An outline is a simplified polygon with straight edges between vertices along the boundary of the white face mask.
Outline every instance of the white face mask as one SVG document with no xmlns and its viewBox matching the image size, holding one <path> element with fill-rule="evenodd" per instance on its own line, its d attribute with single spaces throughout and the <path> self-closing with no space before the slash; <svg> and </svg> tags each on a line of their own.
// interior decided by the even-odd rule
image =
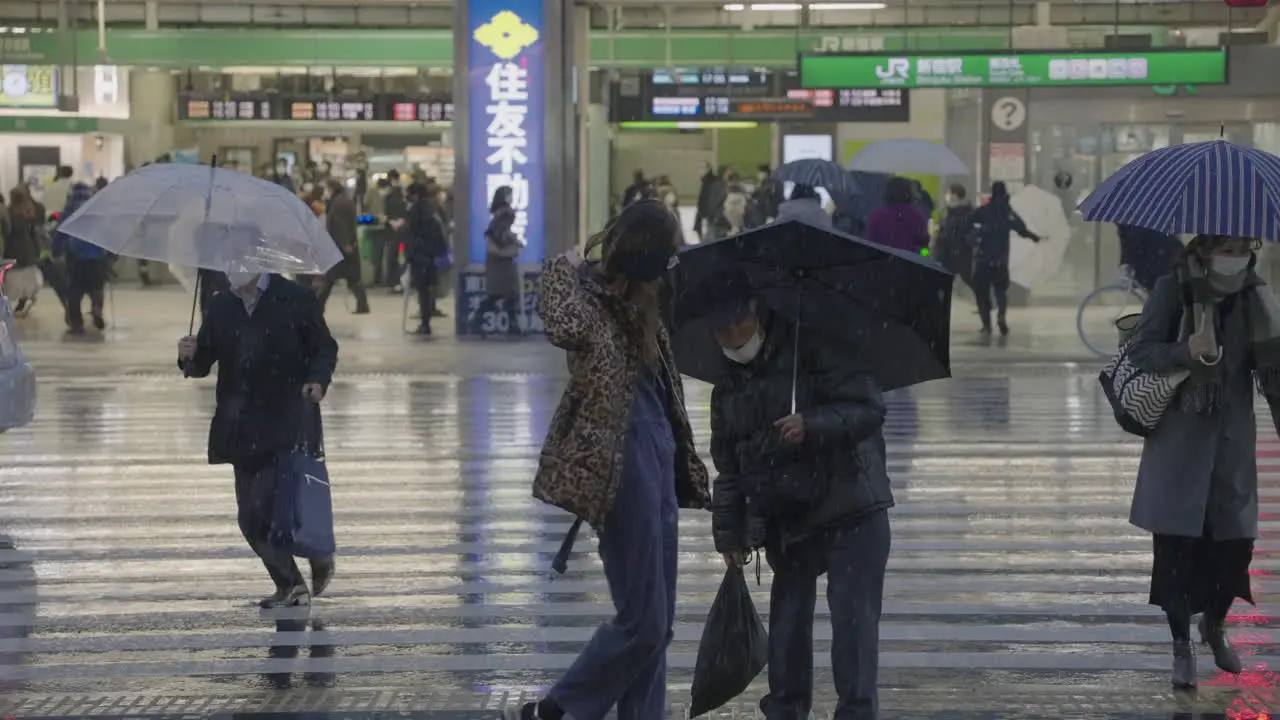
<svg viewBox="0 0 1280 720">
<path fill-rule="evenodd" d="M 1232 276 L 1246 271 L 1252 256 L 1235 256 L 1215 255 L 1211 257 L 1211 269 L 1216 274 L 1227 276 Z"/>
<path fill-rule="evenodd" d="M 763 344 L 764 338 L 761 332 L 757 331 L 742 347 L 736 349 L 722 348 L 723 353 L 727 358 L 736 363 L 745 365 L 753 361 L 759 353 Z"/>
<path fill-rule="evenodd" d="M 245 291 L 253 287 L 260 278 L 260 273 L 244 272 L 228 272 L 226 274 L 230 285 L 233 290 L 237 292 Z"/>
</svg>

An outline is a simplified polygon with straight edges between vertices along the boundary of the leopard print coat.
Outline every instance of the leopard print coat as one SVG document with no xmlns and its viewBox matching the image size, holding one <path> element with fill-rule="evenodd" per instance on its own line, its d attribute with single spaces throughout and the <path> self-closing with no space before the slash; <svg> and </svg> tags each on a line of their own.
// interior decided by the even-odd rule
<svg viewBox="0 0 1280 720">
<path fill-rule="evenodd" d="M 533 488 L 533 497 L 571 512 L 599 531 L 615 500 L 622 476 L 625 438 L 634 400 L 634 382 L 643 364 L 639 352 L 627 340 L 618 320 L 631 312 L 621 299 L 562 257 L 545 262 L 540 282 L 539 309 L 550 342 L 567 351 L 570 379 L 548 430 Z M 669 389 L 667 401 L 676 449 L 676 496 L 681 508 L 710 509 L 708 470 L 697 454 L 685 407 L 681 377 L 676 370 L 667 332 L 662 328 L 659 338 L 663 386 Z"/>
</svg>

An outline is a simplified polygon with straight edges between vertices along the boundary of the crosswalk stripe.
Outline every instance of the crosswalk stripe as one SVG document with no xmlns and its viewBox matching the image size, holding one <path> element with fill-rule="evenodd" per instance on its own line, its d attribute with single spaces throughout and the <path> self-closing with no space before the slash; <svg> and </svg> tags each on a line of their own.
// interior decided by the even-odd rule
<svg viewBox="0 0 1280 720">
<path fill-rule="evenodd" d="M 612 610 L 592 535 L 583 534 L 565 577 L 548 579 L 548 565 L 571 518 L 528 497 L 541 437 L 557 398 L 559 381 L 535 376 L 459 380 L 388 377 L 339 381 L 326 402 L 326 437 L 340 546 L 339 573 L 331 591 L 309 608 L 260 613 L 250 600 L 266 591 L 266 577 L 237 533 L 230 469 L 203 464 L 210 398 L 208 386 L 164 380 L 123 379 L 102 388 L 83 383 L 42 385 L 39 423 L 3 436 L 8 460 L 0 470 L 0 529 L 14 540 L 12 550 L 0 545 L 0 691 L 0 712 L 74 707 L 66 689 L 74 681 L 106 693 L 118 687 L 177 692 L 193 679 L 312 674 L 376 689 L 424 676 L 471 702 L 498 689 L 520 694 L 552 681 Z M 1151 538 L 1126 523 L 1141 444 L 1117 429 L 1085 369 L 1041 377 L 958 379 L 892 395 L 886 436 L 896 499 L 881 646 L 886 709 L 945 696 L 996 705 L 1067 696 L 1072 686 L 1082 698 L 1114 692 L 1145 703 L 1166 688 L 1168 630 L 1146 600 Z M 1280 443 L 1259 411 L 1261 533 L 1253 566 L 1258 609 L 1238 607 L 1233 627 L 1251 669 L 1280 661 L 1280 634 L 1268 612 L 1272 592 L 1280 592 Z M 683 512 L 678 615 L 669 656 L 674 699 L 683 703 L 705 617 L 723 572 L 706 513 Z M 820 600 L 814 637 L 818 683 L 829 685 L 829 611 Z M 706 449 L 708 388 L 690 383 L 689 408 L 701 448 Z M 768 567 L 761 586 L 751 585 L 758 610 L 769 617 Z M 954 690 L 903 691 L 933 673 Z M 763 691 L 760 679 L 744 699 L 744 708 Z M 830 708 L 831 692 L 819 686 L 820 705 Z M 991 697 L 971 697 L 975 682 Z M 1109 685 L 1098 674 L 1129 678 Z"/>
</svg>

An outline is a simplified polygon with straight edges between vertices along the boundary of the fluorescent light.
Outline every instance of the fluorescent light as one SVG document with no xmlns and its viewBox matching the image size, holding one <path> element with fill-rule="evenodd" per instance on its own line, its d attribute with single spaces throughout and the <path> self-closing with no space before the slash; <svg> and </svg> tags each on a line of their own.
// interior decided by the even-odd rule
<svg viewBox="0 0 1280 720">
<path fill-rule="evenodd" d="M 749 4 L 733 3 L 722 6 L 724 10 L 730 12 L 738 12 L 746 10 L 755 11 L 798 11 L 807 6 L 803 3 L 753 3 Z M 822 3 L 808 3 L 807 8 L 811 10 L 825 11 L 842 10 L 881 10 L 887 7 L 884 2 L 824 2 Z"/>
</svg>

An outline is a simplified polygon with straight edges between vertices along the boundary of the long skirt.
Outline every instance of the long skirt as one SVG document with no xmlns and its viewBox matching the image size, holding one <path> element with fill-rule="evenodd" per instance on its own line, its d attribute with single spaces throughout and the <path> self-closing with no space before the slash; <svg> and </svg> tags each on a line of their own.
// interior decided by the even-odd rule
<svg viewBox="0 0 1280 720">
<path fill-rule="evenodd" d="M 1153 536 L 1154 556 L 1150 588 L 1149 603 L 1167 610 L 1178 607 L 1183 598 L 1191 615 L 1206 612 L 1213 600 L 1224 601 L 1240 598 L 1253 605 L 1248 572 L 1254 545 L 1254 539 L 1213 540 L 1207 534 L 1199 538 L 1157 534 Z"/>
</svg>

